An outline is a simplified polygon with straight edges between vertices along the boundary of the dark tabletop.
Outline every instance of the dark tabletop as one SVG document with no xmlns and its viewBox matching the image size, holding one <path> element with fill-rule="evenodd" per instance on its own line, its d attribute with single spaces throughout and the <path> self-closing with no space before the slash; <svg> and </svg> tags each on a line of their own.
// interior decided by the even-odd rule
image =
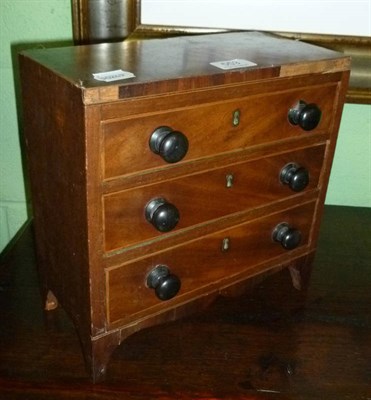
<svg viewBox="0 0 371 400">
<path fill-rule="evenodd" d="M 278 399 L 345 399 L 370 400 L 371 394 L 371 208 L 359 208 L 326 206 L 317 255 L 309 288 L 302 293 L 294 289 L 287 269 L 271 276 L 248 291 L 245 295 L 234 298 L 220 298 L 206 310 L 186 319 L 144 330 L 130 337 L 117 348 L 108 366 L 106 383 L 92 385 L 85 370 L 78 339 L 73 326 L 61 308 L 45 313 L 39 295 L 31 225 L 27 226 L 2 256 L 0 268 L 0 399 L 95 399 Z"/>
</svg>

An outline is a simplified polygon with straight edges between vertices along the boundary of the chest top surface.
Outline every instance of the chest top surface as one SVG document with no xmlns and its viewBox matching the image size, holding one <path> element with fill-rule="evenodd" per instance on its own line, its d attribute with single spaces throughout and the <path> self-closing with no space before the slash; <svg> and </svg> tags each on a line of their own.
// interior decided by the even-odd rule
<svg viewBox="0 0 371 400">
<path fill-rule="evenodd" d="M 349 69 L 349 58 L 337 52 L 321 48 L 308 44 L 258 32 L 241 32 L 208 35 L 186 36 L 163 39 L 127 41 L 122 42 L 48 49 L 38 49 L 26 51 L 23 55 L 32 59 L 79 88 L 84 92 L 84 100 L 85 104 L 99 103 L 131 97 L 183 91 L 242 82 L 313 73 L 326 73 Z M 121 70 L 132 73 L 134 77 L 108 82 L 96 80 L 92 74 Z M 223 62 L 216 66 L 212 63 Z"/>
</svg>

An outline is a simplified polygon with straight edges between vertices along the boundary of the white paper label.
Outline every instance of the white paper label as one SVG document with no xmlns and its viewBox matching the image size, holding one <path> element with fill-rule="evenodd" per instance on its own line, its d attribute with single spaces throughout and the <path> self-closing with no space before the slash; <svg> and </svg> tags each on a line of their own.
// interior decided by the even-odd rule
<svg viewBox="0 0 371 400">
<path fill-rule="evenodd" d="M 127 79 L 135 77 L 133 73 L 119 69 L 120 70 L 115 70 L 106 72 L 98 73 L 93 73 L 93 76 L 95 80 L 103 81 L 106 82 L 110 82 L 120 80 Z"/>
<path fill-rule="evenodd" d="M 236 69 L 249 67 L 256 66 L 257 64 L 253 62 L 243 59 L 231 59 L 233 60 L 228 60 L 215 62 L 211 62 L 210 64 L 216 67 L 221 69 L 226 70 Z"/>
</svg>

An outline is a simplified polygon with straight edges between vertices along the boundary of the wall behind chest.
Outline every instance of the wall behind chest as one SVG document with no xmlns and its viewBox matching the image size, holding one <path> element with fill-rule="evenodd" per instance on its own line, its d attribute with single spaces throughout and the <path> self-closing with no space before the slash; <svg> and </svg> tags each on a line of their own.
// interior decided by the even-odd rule
<svg viewBox="0 0 371 400">
<path fill-rule="evenodd" d="M 0 113 L 1 118 L 0 129 L 0 252 L 4 249 L 31 215 L 28 204 L 30 200 L 27 191 L 27 178 L 23 173 L 22 150 L 22 126 L 20 113 L 18 71 L 16 60 L 16 53 L 26 48 L 40 46 L 59 46 L 72 43 L 71 0 L 1 0 L 0 5 L 1 46 L 0 55 L 1 84 Z M 371 166 L 370 162 L 371 146 L 371 105 L 349 105 L 345 107 L 327 199 L 327 204 L 371 207 Z"/>
<path fill-rule="evenodd" d="M 19 73 L 17 63 L 17 53 L 25 48 L 56 46 L 68 43 L 72 45 L 72 30 L 71 5 L 69 0 L 2 0 L 0 4 L 0 25 L 1 29 L 0 54 L 0 82 L 1 86 L 0 109 L 0 223 L 0 252 L 2 251 L 31 215 L 28 204 L 30 200 L 27 191 L 27 185 L 22 158 L 22 134 L 21 109 L 19 91 Z"/>
<path fill-rule="evenodd" d="M 325 204 L 365 207 L 371 207 L 371 106 L 358 104 L 345 104 L 332 170 Z"/>
</svg>

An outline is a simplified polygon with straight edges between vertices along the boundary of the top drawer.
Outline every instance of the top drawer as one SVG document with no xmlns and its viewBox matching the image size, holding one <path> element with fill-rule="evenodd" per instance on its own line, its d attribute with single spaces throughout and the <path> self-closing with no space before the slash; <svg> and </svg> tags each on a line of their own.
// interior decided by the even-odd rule
<svg viewBox="0 0 371 400">
<path fill-rule="evenodd" d="M 251 96 L 221 102 L 217 102 L 175 109 L 169 104 L 169 111 L 142 114 L 132 117 L 103 123 L 104 149 L 104 178 L 109 179 L 114 177 L 136 173 L 154 168 L 165 168 L 171 165 L 160 156 L 151 151 L 149 144 L 152 133 L 159 127 L 167 126 L 176 131 L 182 132 L 187 138 L 189 147 L 185 156 L 178 164 L 209 156 L 240 150 L 252 146 L 315 133 L 326 132 L 330 129 L 333 115 L 333 110 L 337 89 L 337 83 L 331 83 L 326 85 Z M 291 124 L 288 119 L 288 111 L 296 106 L 300 100 L 310 104 L 316 104 L 322 112 L 322 117 L 317 127 L 309 131 L 304 130 L 298 125 Z"/>
</svg>

